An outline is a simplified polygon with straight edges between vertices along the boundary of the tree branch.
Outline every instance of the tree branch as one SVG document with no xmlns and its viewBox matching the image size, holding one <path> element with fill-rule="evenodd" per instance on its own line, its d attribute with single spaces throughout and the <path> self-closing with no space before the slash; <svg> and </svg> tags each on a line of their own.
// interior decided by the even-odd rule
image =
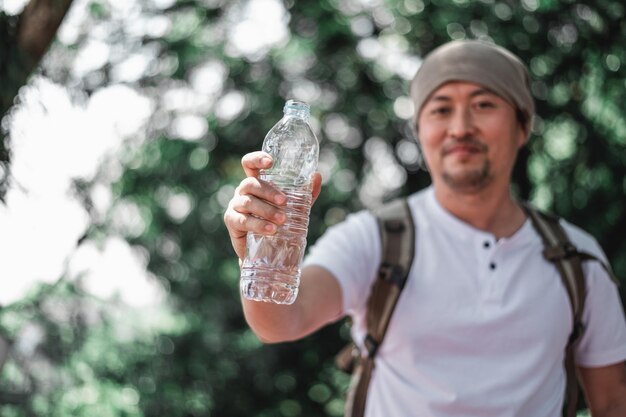
<svg viewBox="0 0 626 417">
<path fill-rule="evenodd" d="M 59 27 L 68 10 L 72 3 L 72 0 L 31 0 L 25 8 L 19 19 L 17 31 L 17 43 L 29 59 L 30 68 L 25 68 L 25 72 L 30 73 L 39 62 L 52 42 Z"/>
<path fill-rule="evenodd" d="M 0 39 L 0 79 L 3 83 L 0 87 L 0 121 L 12 106 L 19 89 L 26 83 L 31 73 L 38 65 L 44 54 L 51 44 L 62 21 L 72 4 L 72 0 L 30 0 L 15 24 L 15 19 L 0 12 L 0 37 L 5 39 Z M 10 174 L 10 149 L 6 141 L 4 133 L 0 128 L 0 201 L 4 201 L 4 196 L 7 190 Z"/>
</svg>

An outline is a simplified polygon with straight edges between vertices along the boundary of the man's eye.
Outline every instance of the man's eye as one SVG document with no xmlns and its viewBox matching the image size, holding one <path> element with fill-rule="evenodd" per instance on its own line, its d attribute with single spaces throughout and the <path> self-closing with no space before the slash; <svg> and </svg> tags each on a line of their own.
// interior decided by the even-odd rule
<svg viewBox="0 0 626 417">
<path fill-rule="evenodd" d="M 449 113 L 450 112 L 450 108 L 446 107 L 436 107 L 438 108 L 433 108 L 431 111 L 432 114 L 437 115 L 444 115 Z"/>
<path fill-rule="evenodd" d="M 481 109 L 492 108 L 496 107 L 494 106 L 496 105 L 492 102 L 488 101 L 482 101 L 477 103 L 477 107 Z"/>
</svg>

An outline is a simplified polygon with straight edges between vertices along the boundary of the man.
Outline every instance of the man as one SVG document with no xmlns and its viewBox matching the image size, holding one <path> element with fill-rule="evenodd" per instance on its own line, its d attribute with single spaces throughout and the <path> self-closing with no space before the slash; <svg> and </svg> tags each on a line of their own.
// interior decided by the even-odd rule
<svg viewBox="0 0 626 417">
<path fill-rule="evenodd" d="M 476 41 L 454 41 L 428 54 L 411 85 L 419 142 L 432 179 L 432 186 L 407 198 L 416 223 L 416 253 L 411 272 L 378 354 L 366 405 L 366 417 L 403 416 L 498 416 L 553 417 L 561 414 L 565 381 L 562 358 L 572 326 L 570 305 L 556 268 L 542 258 L 543 242 L 510 192 L 511 174 L 517 154 L 528 138 L 534 109 L 527 71 L 519 59 L 501 47 Z M 355 341 L 365 336 L 365 304 L 381 258 L 379 233 L 372 213 L 365 211 L 348 216 L 346 221 L 329 229 L 311 250 L 303 268 L 299 298 L 290 307 L 242 300 L 246 320 L 261 340 L 268 342 L 296 340 L 347 314 L 352 316 Z M 626 326 L 616 287 L 598 262 L 586 262 L 584 266 L 587 294 L 583 316 L 584 332 L 576 348 L 576 363 L 593 417 L 626 417 Z M 271 167 L 271 159 L 257 151 L 243 157 L 242 165 L 248 177 L 240 184 L 224 216 L 237 256 L 244 258 L 246 232 L 273 233 L 285 219 L 281 211 L 286 199 L 279 191 L 257 179 L 259 169 Z M 592 236 L 565 221 L 561 222 L 575 246 L 604 259 L 604 254 Z M 320 193 L 320 175 L 313 176 L 314 198 Z"/>
</svg>

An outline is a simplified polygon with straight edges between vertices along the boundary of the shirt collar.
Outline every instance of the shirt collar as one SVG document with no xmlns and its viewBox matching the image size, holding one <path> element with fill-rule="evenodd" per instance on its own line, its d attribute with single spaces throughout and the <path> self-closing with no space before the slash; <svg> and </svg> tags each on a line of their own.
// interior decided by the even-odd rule
<svg viewBox="0 0 626 417">
<path fill-rule="evenodd" d="M 495 242 L 497 237 L 493 234 L 479 229 L 460 219 L 451 213 L 440 204 L 435 195 L 434 188 L 431 184 L 425 191 L 426 207 L 430 221 L 432 221 L 438 226 L 466 241 L 488 241 Z M 515 243 L 520 244 L 527 241 L 533 237 L 531 220 L 527 218 L 522 226 L 511 236 L 504 238 L 498 239 L 498 243 L 507 245 Z"/>
</svg>

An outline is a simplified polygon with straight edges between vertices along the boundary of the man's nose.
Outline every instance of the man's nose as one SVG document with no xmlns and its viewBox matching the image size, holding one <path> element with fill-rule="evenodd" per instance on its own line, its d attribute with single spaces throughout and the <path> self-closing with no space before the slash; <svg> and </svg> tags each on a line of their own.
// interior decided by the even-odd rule
<svg viewBox="0 0 626 417">
<path fill-rule="evenodd" d="M 462 138 L 474 134 L 475 130 L 474 118 L 469 107 L 463 106 L 459 106 L 454 112 L 452 118 L 450 119 L 449 132 L 450 136 L 457 138 Z"/>
</svg>

